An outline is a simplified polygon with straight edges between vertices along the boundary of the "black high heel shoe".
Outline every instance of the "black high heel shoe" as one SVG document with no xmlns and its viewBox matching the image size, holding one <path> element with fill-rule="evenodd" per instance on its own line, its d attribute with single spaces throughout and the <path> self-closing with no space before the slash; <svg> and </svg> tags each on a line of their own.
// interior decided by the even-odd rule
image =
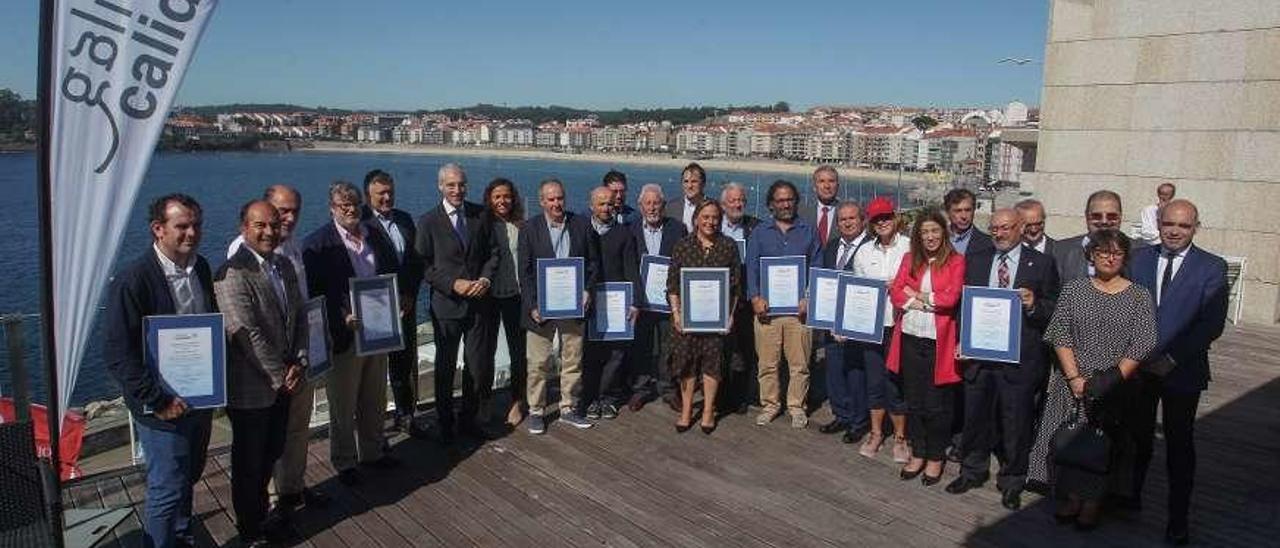
<svg viewBox="0 0 1280 548">
<path fill-rule="evenodd" d="M 905 466 L 900 470 L 900 479 L 903 481 L 909 481 L 914 479 L 922 474 L 924 469 L 923 464 L 920 468 L 914 471 L 908 471 Z"/>
<path fill-rule="evenodd" d="M 678 433 L 684 433 L 688 431 L 692 426 L 692 424 L 683 425 L 675 424 L 675 431 Z"/>
<path fill-rule="evenodd" d="M 712 426 L 700 425 L 701 430 L 705 435 L 709 435 L 715 431 L 717 427 L 718 423 L 710 425 Z"/>
<path fill-rule="evenodd" d="M 929 487 L 934 485 L 940 482 L 942 478 L 942 473 L 937 476 L 930 476 L 927 474 L 923 474 L 921 477 L 921 482 L 925 487 Z M 921 470 L 923 471 L 923 467 Z"/>
</svg>

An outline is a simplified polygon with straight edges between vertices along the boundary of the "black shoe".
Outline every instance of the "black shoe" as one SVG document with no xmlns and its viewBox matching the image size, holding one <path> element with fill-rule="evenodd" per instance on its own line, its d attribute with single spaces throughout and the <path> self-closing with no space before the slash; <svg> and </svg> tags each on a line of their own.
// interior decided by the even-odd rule
<svg viewBox="0 0 1280 548">
<path fill-rule="evenodd" d="M 819 427 L 818 431 L 823 434 L 832 434 L 843 431 L 847 431 L 847 425 L 837 419 L 835 419 Z"/>
<path fill-rule="evenodd" d="M 638 412 L 643 408 L 646 402 L 644 395 L 640 394 L 633 394 L 630 398 L 627 405 L 632 412 Z"/>
<path fill-rule="evenodd" d="M 950 483 L 945 487 L 945 491 L 949 493 L 958 495 L 969 491 L 970 490 L 980 488 L 985 482 L 971 479 L 962 475 Z"/>
<path fill-rule="evenodd" d="M 930 476 L 924 473 L 921 477 L 922 484 L 926 487 L 930 487 L 940 482 L 942 478 L 941 473 L 937 476 Z M 923 468 L 920 470 L 923 471 Z"/>
<path fill-rule="evenodd" d="M 349 487 L 359 485 L 361 482 L 361 478 L 359 473 L 354 467 L 340 471 L 338 474 L 338 478 L 340 482 Z"/>
<path fill-rule="evenodd" d="M 717 427 L 718 423 L 710 425 L 712 426 L 700 425 L 701 430 L 705 435 L 709 435 L 715 431 Z"/>
<path fill-rule="evenodd" d="M 1013 511 L 1019 510 L 1021 506 L 1021 497 L 1022 489 L 1015 488 L 1006 490 L 1002 493 L 1001 503 L 1004 508 Z"/>
<path fill-rule="evenodd" d="M 953 445 L 947 448 L 946 453 L 946 460 L 955 463 L 962 463 L 963 459 L 960 449 L 957 446 Z"/>
<path fill-rule="evenodd" d="M 579 409 L 579 413 L 585 415 L 586 418 L 590 420 L 597 420 L 601 419 L 602 411 L 600 402 L 592 402 L 585 410 Z"/>
<path fill-rule="evenodd" d="M 400 466 L 400 461 L 391 455 L 384 455 L 378 459 L 363 464 L 371 468 L 383 470 L 396 468 Z"/>
<path fill-rule="evenodd" d="M 1179 524 L 1171 523 L 1166 527 L 1165 536 L 1165 540 L 1166 544 L 1178 546 L 1188 545 L 1189 541 L 1189 529 L 1186 524 Z"/>
<path fill-rule="evenodd" d="M 677 424 L 674 426 L 677 433 L 683 433 L 689 430 L 692 426 L 692 424 L 683 425 Z"/>
<path fill-rule="evenodd" d="M 472 439 L 484 441 L 491 439 L 493 436 L 484 428 L 476 423 L 471 421 L 466 421 L 458 429 L 459 435 Z"/>
<path fill-rule="evenodd" d="M 921 475 L 924 469 L 923 464 L 920 468 L 914 471 L 908 471 L 905 466 L 900 470 L 900 479 L 904 481 L 912 480 Z"/>
<path fill-rule="evenodd" d="M 449 445 L 453 443 L 455 439 L 454 427 L 452 422 L 447 422 L 441 421 L 436 423 L 435 432 L 435 436 L 440 443 L 445 445 Z"/>
<path fill-rule="evenodd" d="M 330 497 L 325 493 L 313 488 L 305 488 L 301 494 L 302 500 L 305 505 L 309 507 L 314 507 L 323 508 L 328 506 L 330 502 Z"/>
<path fill-rule="evenodd" d="M 866 436 L 869 431 L 869 427 L 865 427 L 845 431 L 841 438 L 842 443 L 847 444 L 855 444 L 860 442 Z"/>
<path fill-rule="evenodd" d="M 289 494 L 282 494 L 277 497 L 276 506 L 278 508 L 286 510 L 292 510 L 304 505 L 304 498 L 302 493 L 291 493 Z"/>
</svg>

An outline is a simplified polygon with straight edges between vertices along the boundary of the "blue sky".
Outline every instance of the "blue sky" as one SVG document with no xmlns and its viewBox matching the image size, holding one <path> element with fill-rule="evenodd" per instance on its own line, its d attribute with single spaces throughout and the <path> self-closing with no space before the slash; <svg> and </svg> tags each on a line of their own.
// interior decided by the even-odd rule
<svg viewBox="0 0 1280 548">
<path fill-rule="evenodd" d="M 285 102 L 311 106 L 401 109 L 465 106 L 481 102 L 515 106 L 555 104 L 589 108 L 645 107 L 788 102 L 795 108 L 827 104 L 994 105 L 1017 99 L 1034 105 L 1039 103 L 1048 2 L 1043 0 L 918 1 L 854 0 L 774 2 L 736 1 L 631 2 L 569 1 L 546 2 L 338 0 L 222 0 L 179 95 L 178 103 Z M 0 84 L 28 97 L 34 96 L 38 23 L 38 0 L 3 0 L 5 14 L 0 20 Z M 1021 66 L 996 64 L 1004 57 L 1027 57 L 1038 62 Z"/>
</svg>

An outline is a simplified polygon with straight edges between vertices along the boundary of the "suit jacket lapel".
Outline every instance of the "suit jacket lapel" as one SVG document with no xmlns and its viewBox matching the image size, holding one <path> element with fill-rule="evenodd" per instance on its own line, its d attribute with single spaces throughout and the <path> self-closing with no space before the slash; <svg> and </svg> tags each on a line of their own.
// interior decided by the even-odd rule
<svg viewBox="0 0 1280 548">
<path fill-rule="evenodd" d="M 163 315 L 171 315 L 176 313 L 176 304 L 169 284 L 159 260 L 154 250 L 149 250 L 148 253 L 150 259 L 149 263 L 148 273 L 158 290 L 154 292 L 157 300 L 154 304 L 157 313 Z"/>
</svg>

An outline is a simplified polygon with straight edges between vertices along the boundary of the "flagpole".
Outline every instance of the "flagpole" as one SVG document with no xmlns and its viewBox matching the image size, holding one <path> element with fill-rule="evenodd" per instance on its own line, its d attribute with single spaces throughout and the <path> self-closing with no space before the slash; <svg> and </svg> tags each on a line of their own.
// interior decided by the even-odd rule
<svg viewBox="0 0 1280 548">
<path fill-rule="evenodd" d="M 57 546 L 63 546 L 63 514 L 61 489 L 60 432 L 62 413 L 60 407 L 54 314 L 52 207 L 52 161 L 51 154 L 53 111 L 52 67 L 54 59 L 53 47 L 56 0 L 41 0 L 39 36 L 38 101 L 39 152 L 38 167 L 38 200 L 40 259 L 40 284 L 42 359 L 46 369 L 47 413 L 53 489 L 45 494 L 50 512 L 50 527 Z"/>
</svg>

